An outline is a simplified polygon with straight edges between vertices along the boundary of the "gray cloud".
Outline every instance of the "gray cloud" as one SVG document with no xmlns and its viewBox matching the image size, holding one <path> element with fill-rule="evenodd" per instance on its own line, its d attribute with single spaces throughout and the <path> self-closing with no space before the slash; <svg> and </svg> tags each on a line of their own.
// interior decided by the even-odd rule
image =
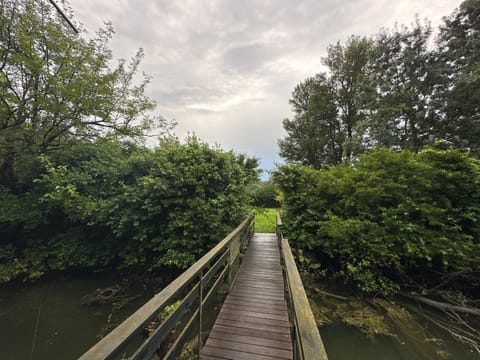
<svg viewBox="0 0 480 360">
<path fill-rule="evenodd" d="M 352 34 L 371 35 L 383 27 L 391 27 L 396 22 L 410 24 L 417 12 L 421 17 L 427 16 L 435 27 L 443 15 L 449 15 L 461 0 L 406 0 L 395 2 L 388 0 L 243 0 L 188 0 L 182 1 L 156 0 L 70 0 L 76 18 L 92 33 L 106 21 L 112 21 L 116 34 L 111 43 L 115 57 L 130 58 L 140 46 L 146 51 L 142 69 L 155 78 L 147 92 L 158 104 L 159 113 L 169 118 L 175 118 L 179 124 L 175 132 L 181 139 L 189 132 L 194 132 L 204 140 L 261 158 L 263 168 L 273 168 L 273 161 L 278 161 L 277 139 L 283 137 L 282 119 L 291 115 L 288 102 L 293 87 L 305 78 L 323 70 L 321 62 L 328 44 L 343 41 Z"/>
</svg>

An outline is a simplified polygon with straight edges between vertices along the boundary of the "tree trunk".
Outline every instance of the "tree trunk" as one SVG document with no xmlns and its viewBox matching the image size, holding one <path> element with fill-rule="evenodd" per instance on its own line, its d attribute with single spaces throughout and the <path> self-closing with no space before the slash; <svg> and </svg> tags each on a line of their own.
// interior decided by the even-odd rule
<svg viewBox="0 0 480 360">
<path fill-rule="evenodd" d="M 421 296 L 413 296 L 408 294 L 402 293 L 401 295 L 408 298 L 424 304 L 442 311 L 446 312 L 450 311 L 452 312 L 456 312 L 468 314 L 480 317 L 480 309 L 472 307 L 456 305 L 441 302 L 434 300 Z"/>
</svg>

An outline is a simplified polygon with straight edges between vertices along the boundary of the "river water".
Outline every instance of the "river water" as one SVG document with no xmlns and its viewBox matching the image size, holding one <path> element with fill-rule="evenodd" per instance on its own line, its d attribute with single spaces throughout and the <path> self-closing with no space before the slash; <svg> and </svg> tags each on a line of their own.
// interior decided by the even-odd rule
<svg viewBox="0 0 480 360">
<path fill-rule="evenodd" d="M 108 275 L 54 275 L 34 283 L 16 284 L 0 287 L 0 360 L 63 360 L 76 359 L 99 339 L 97 335 L 107 326 L 119 323 L 152 296 L 141 289 L 130 291 L 141 296 L 129 303 L 126 307 L 110 316 L 112 309 L 111 305 L 96 305 L 90 306 L 82 305 L 80 298 L 98 288 L 108 287 L 118 283 L 121 279 Z M 385 337 L 371 341 L 355 329 L 339 324 L 322 327 L 321 333 L 330 360 L 369 360 L 373 359 L 386 360 L 417 360 L 442 359 L 435 355 L 435 348 L 433 344 L 419 345 Z M 467 360 L 480 359 L 478 355 L 444 335 L 436 333 L 435 337 L 443 339 L 443 347 L 452 355 L 446 359 L 459 360 Z"/>
<path fill-rule="evenodd" d="M 326 326 L 321 328 L 321 335 L 328 355 L 330 360 L 368 360 L 366 359 L 390 360 L 479 360 L 480 356 L 464 346 L 442 333 L 435 333 L 435 338 L 442 340 L 442 345 L 438 346 L 433 342 L 426 342 L 422 343 L 422 336 L 420 331 L 418 335 L 417 342 L 407 341 L 403 341 L 390 337 L 380 337 L 374 340 L 369 340 L 357 330 L 351 327 L 340 324 L 335 324 Z M 446 351 L 443 356 L 436 351 Z"/>
<path fill-rule="evenodd" d="M 115 275 L 57 275 L 42 279 L 35 283 L 19 283 L 0 287 L 0 360 L 63 360 L 76 359 L 85 351 L 99 340 L 98 336 L 105 327 L 117 324 L 127 317 L 145 302 L 152 295 L 140 290 L 135 292 L 139 297 L 132 301 L 119 311 L 112 313 L 112 305 L 83 305 L 80 300 L 84 296 L 94 291 L 98 288 L 110 287 L 122 281 Z"/>
</svg>

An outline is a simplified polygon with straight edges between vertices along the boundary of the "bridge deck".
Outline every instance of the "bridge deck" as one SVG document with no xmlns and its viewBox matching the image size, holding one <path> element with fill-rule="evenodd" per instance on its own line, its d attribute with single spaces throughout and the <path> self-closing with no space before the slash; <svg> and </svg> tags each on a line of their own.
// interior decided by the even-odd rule
<svg viewBox="0 0 480 360">
<path fill-rule="evenodd" d="M 201 359 L 208 360 L 220 359 L 257 360 L 292 359 L 292 343 L 286 303 L 284 297 L 284 285 L 276 234 L 255 233 L 250 243 L 246 256 L 243 260 L 232 288 L 224 303 L 212 330 L 201 353 Z"/>
</svg>

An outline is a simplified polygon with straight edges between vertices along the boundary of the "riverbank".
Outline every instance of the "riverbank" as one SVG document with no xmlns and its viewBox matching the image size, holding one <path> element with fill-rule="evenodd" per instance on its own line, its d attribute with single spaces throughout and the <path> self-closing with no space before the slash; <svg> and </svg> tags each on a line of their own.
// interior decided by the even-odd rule
<svg viewBox="0 0 480 360">
<path fill-rule="evenodd" d="M 337 293 L 333 293 L 331 289 L 325 290 L 314 284 L 310 284 L 308 288 L 310 302 L 330 360 L 345 360 L 354 358 L 358 360 L 365 360 L 375 358 L 386 360 L 441 360 L 448 359 L 471 360 L 479 358 L 479 354 L 469 347 L 460 343 L 449 334 L 431 322 L 411 311 L 413 305 L 406 302 L 399 302 L 389 301 L 380 297 L 362 299 Z"/>
</svg>

